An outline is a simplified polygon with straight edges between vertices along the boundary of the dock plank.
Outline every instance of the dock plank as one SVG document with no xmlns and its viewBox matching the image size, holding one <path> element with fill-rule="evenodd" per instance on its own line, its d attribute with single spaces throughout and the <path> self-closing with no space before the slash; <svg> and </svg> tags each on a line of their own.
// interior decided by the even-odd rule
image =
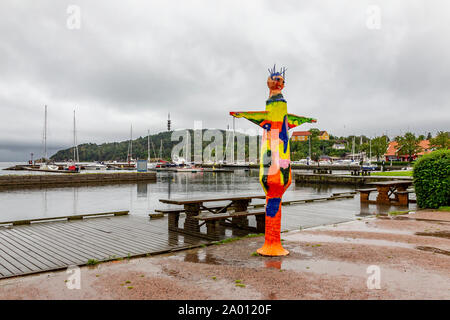
<svg viewBox="0 0 450 320">
<path fill-rule="evenodd" d="M 41 256 L 45 259 L 46 263 L 51 264 L 54 266 L 64 265 L 68 264 L 62 260 L 64 259 L 57 259 L 58 255 L 57 254 L 51 255 L 48 250 L 43 250 L 43 247 L 38 244 L 39 243 L 33 242 L 28 242 L 28 239 L 23 239 L 20 235 L 14 234 L 8 238 L 12 239 L 16 240 L 15 241 L 20 243 L 25 248 L 27 248 L 23 250 L 26 252 L 32 252 L 37 254 Z M 6 235 L 4 236 L 8 236 L 10 235 Z"/>
<path fill-rule="evenodd" d="M 20 225 L 7 228 L 0 228 L 0 278 L 30 273 L 63 268 L 73 265 L 81 265 L 86 264 L 88 259 L 106 260 L 115 258 L 125 258 L 129 255 L 134 256 L 171 251 L 208 243 L 207 240 L 167 230 L 168 217 L 156 220 L 132 214 L 128 216 L 119 216 L 88 218 L 82 220 L 37 222 L 29 225 Z M 359 199 L 337 199 L 332 201 L 315 201 L 301 204 L 293 203 L 292 205 L 283 207 L 282 230 L 297 230 L 302 228 L 351 220 L 359 213 Z M 224 237 L 242 236 L 248 232 L 236 229 L 227 229 Z M 249 217 L 249 224 L 254 227 L 257 221 L 253 217 Z M 181 217 L 178 223 L 182 224 L 185 218 Z M 201 230 L 205 231 L 206 227 L 202 225 Z"/>
<path fill-rule="evenodd" d="M 60 260 L 69 265 L 73 265 L 78 261 L 77 256 L 72 253 L 68 253 L 66 248 L 67 248 L 66 244 L 59 242 L 54 242 L 50 241 L 47 237 L 41 235 L 33 230 L 26 230 L 31 231 L 31 235 L 26 234 L 22 234 L 22 240 L 28 244 L 28 245 L 37 247 L 48 252 L 48 254 L 58 258 Z M 17 230 L 11 229 L 10 231 L 17 236 L 18 234 Z"/>
<path fill-rule="evenodd" d="M 0 247 L 3 251 L 8 252 L 9 255 L 20 262 L 25 265 L 31 270 L 33 270 L 37 268 L 43 270 L 44 270 L 52 266 L 50 264 L 48 265 L 42 262 L 38 259 L 36 259 L 34 254 L 30 254 L 30 252 L 23 250 L 24 248 L 16 245 L 10 240 L 6 239 L 0 234 Z"/>
<path fill-rule="evenodd" d="M 0 248 L 0 257 L 1 255 L 4 259 L 5 263 L 4 266 L 11 270 L 17 270 L 22 273 L 25 273 L 30 271 L 33 270 L 29 268 L 16 259 Z"/>
<path fill-rule="evenodd" d="M 57 239 L 61 239 L 61 241 L 65 241 L 71 248 L 75 248 L 78 251 L 85 252 L 81 255 L 87 260 L 93 258 L 93 256 L 101 256 L 102 258 L 106 258 L 112 255 L 125 254 L 125 251 L 120 245 L 114 246 L 107 240 L 98 235 L 86 234 L 78 232 L 69 224 L 68 225 L 50 226 L 46 226 L 46 231 L 48 235 Z"/>
<path fill-rule="evenodd" d="M 84 228 L 86 228 L 87 232 L 91 233 L 97 237 L 103 237 L 105 242 L 109 244 L 113 242 L 116 247 L 124 248 L 126 252 L 126 254 L 130 253 L 131 254 L 137 252 L 131 252 L 125 248 L 127 248 L 136 248 L 139 250 L 150 250 L 145 246 L 149 246 L 144 243 L 134 236 L 128 232 L 121 232 L 120 228 L 116 229 L 112 229 L 108 225 L 109 230 L 113 230 L 111 234 L 105 233 L 101 234 L 100 227 L 103 227 L 96 222 L 96 228 L 91 226 L 90 230 L 88 224 L 84 225 Z M 100 238 L 99 241 L 102 243 L 103 239 Z M 158 248 L 155 244 L 155 249 Z"/>
<path fill-rule="evenodd" d="M 152 228 L 148 228 L 149 230 L 144 231 L 137 226 L 134 228 L 124 229 L 120 226 L 107 225 L 116 235 L 120 235 L 124 240 L 130 241 L 134 244 L 147 247 L 146 249 L 147 251 L 154 250 L 163 250 L 171 248 L 170 242 L 170 238 L 166 229 L 164 233 L 155 232 Z M 161 227 L 158 231 L 161 231 Z M 167 227 L 163 228 L 167 229 Z"/>
</svg>

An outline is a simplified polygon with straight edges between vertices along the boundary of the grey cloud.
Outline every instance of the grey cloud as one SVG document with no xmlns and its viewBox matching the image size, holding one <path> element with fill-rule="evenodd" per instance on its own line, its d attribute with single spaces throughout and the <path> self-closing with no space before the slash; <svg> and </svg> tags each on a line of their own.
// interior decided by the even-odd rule
<svg viewBox="0 0 450 320">
<path fill-rule="evenodd" d="M 79 143 L 127 140 L 132 122 L 135 136 L 146 135 L 148 127 L 153 134 L 164 129 L 167 112 L 171 113 L 174 128 L 192 127 L 194 120 L 202 120 L 205 128 L 224 128 L 233 121 L 227 114 L 232 110 L 262 110 L 268 91 L 266 86 L 267 68 L 274 63 L 288 67 L 287 82 L 284 92 L 290 112 L 318 118 L 318 124 L 302 126 L 305 130 L 314 126 L 338 135 L 360 134 L 373 135 L 387 132 L 393 136 L 410 130 L 420 133 L 449 130 L 449 112 L 450 44 L 445 39 L 450 29 L 446 15 L 450 6 L 444 1 L 378 1 L 382 14 L 381 30 L 369 30 L 365 24 L 367 6 L 374 3 L 367 1 L 344 1 L 338 4 L 333 1 L 229 1 L 225 2 L 199 1 L 193 3 L 186 1 L 75 1 L 81 7 L 82 23 L 80 31 L 66 29 L 67 6 L 74 1 L 46 0 L 38 3 L 3 0 L 0 5 L 0 113 L 0 143 L 12 152 L 0 151 L 0 159 L 18 159 L 18 153 L 27 158 L 28 149 L 39 150 L 43 123 L 43 106 L 49 104 L 50 141 L 56 146 L 71 146 L 72 110 L 77 109 Z M 236 125 L 243 129 L 251 128 L 252 124 L 236 119 Z"/>
</svg>

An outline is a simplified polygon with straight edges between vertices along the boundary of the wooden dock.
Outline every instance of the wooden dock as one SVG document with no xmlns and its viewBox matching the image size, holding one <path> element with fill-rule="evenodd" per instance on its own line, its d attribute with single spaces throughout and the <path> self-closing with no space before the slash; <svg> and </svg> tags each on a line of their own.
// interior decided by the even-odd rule
<svg viewBox="0 0 450 320">
<path fill-rule="evenodd" d="M 301 173 L 294 173 L 293 180 L 297 183 L 311 183 L 315 184 L 319 183 L 332 184 L 341 184 L 348 185 L 361 186 L 369 184 L 373 182 L 378 182 L 392 180 L 404 180 L 411 181 L 413 177 L 405 176 L 394 177 L 392 176 L 358 176 L 354 175 L 332 174 L 323 174 Z"/>
<path fill-rule="evenodd" d="M 79 174 L 81 173 L 53 174 L 17 175 L 8 175 L 0 176 L 0 188 L 10 188 L 31 187 L 54 186 L 70 186 L 84 184 L 108 184 L 129 182 L 152 181 L 156 181 L 156 172 L 121 172 L 119 173 L 89 173 Z"/>
<path fill-rule="evenodd" d="M 58 217 L 65 221 L 46 221 L 26 220 L 27 224 L 10 222 L 6 225 L 0 226 L 0 278 L 4 278 L 28 274 L 67 268 L 72 265 L 86 265 L 90 259 L 105 261 L 165 253 L 201 246 L 213 242 L 200 238 L 186 235 L 168 230 L 168 220 L 166 216 L 156 220 L 137 215 L 121 215 L 105 217 L 85 216 L 76 216 L 74 220 L 69 217 Z M 331 201 L 324 199 L 315 199 L 311 202 L 306 201 L 302 204 L 283 205 L 282 231 L 295 230 L 326 224 L 330 224 L 353 220 L 360 212 L 360 203 L 359 198 L 345 198 L 343 194 Z M 247 235 L 249 231 L 228 227 L 222 237 L 226 238 Z M 252 226 L 256 226 L 256 220 L 253 216 L 249 221 Z M 182 214 L 179 221 L 180 226 L 185 222 Z M 373 207 L 369 210 L 373 214 Z"/>
<path fill-rule="evenodd" d="M 0 278 L 60 269 L 73 265 L 86 265 L 89 259 L 104 261 L 156 254 L 194 247 L 206 242 L 200 239 L 169 232 L 167 228 L 167 220 L 151 221 L 147 218 L 140 216 L 117 216 L 113 217 L 90 218 L 81 220 L 33 223 L 29 225 L 24 225 L 0 227 Z"/>
</svg>

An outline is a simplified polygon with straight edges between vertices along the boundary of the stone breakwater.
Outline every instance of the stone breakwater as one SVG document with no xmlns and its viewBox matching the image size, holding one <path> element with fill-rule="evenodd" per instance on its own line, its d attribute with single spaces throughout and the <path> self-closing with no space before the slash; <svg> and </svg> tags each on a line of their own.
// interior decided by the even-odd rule
<svg viewBox="0 0 450 320">
<path fill-rule="evenodd" d="M 126 173 L 103 173 L 81 174 L 68 174 L 28 175 L 10 175 L 0 176 L 0 187 L 36 187 L 52 185 L 62 185 L 67 186 L 79 184 L 94 183 L 102 184 L 115 183 L 123 183 L 128 182 L 130 183 L 144 181 L 156 181 L 156 172 L 145 172 L 141 173 L 133 172 L 128 172 Z"/>
</svg>

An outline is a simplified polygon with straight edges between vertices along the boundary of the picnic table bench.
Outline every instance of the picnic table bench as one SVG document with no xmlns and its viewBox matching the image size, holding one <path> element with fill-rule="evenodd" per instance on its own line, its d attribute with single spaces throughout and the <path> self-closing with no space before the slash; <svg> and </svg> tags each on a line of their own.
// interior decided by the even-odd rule
<svg viewBox="0 0 450 320">
<path fill-rule="evenodd" d="M 360 176 L 358 175 L 366 176 L 370 176 L 371 174 L 371 170 L 369 169 L 359 168 L 361 169 L 355 169 L 351 171 L 351 175 L 353 175 Z"/>
<path fill-rule="evenodd" d="M 370 201 L 369 198 L 371 192 L 377 191 L 377 188 L 366 188 L 364 189 L 356 189 L 355 191 L 361 192 L 360 193 L 360 201 L 363 202 L 368 202 Z"/>
<path fill-rule="evenodd" d="M 365 202 L 379 204 L 388 204 L 403 205 L 408 206 L 409 201 L 409 193 L 412 193 L 413 191 L 407 189 L 412 185 L 412 181 L 398 180 L 391 180 L 389 181 L 373 182 L 369 185 L 373 185 L 377 188 L 356 189 L 360 192 L 360 201 Z M 378 193 L 377 197 L 375 201 L 369 200 L 369 196 L 372 191 L 377 191 Z M 394 194 L 394 198 L 390 197 Z"/>
<path fill-rule="evenodd" d="M 315 174 L 332 174 L 332 170 L 327 168 L 321 168 L 319 167 L 313 170 L 314 175 Z"/>
<path fill-rule="evenodd" d="M 167 209 L 169 230 L 205 238 L 212 240 L 218 240 L 225 229 L 220 227 L 226 225 L 260 232 L 264 232 L 265 224 L 265 214 L 264 210 L 254 211 L 248 211 L 248 207 L 252 199 L 265 199 L 265 195 L 245 195 L 243 196 L 234 196 L 210 198 L 165 199 L 160 199 L 159 201 L 166 204 L 183 205 L 184 208 L 176 210 Z M 256 216 L 257 224 L 257 228 L 250 227 L 248 223 L 248 216 Z M 205 202 L 218 202 L 227 201 L 227 204 L 210 207 L 204 205 Z M 183 211 L 186 215 L 183 227 L 179 228 L 179 216 Z M 207 234 L 200 232 L 200 227 L 206 224 Z"/>
</svg>

